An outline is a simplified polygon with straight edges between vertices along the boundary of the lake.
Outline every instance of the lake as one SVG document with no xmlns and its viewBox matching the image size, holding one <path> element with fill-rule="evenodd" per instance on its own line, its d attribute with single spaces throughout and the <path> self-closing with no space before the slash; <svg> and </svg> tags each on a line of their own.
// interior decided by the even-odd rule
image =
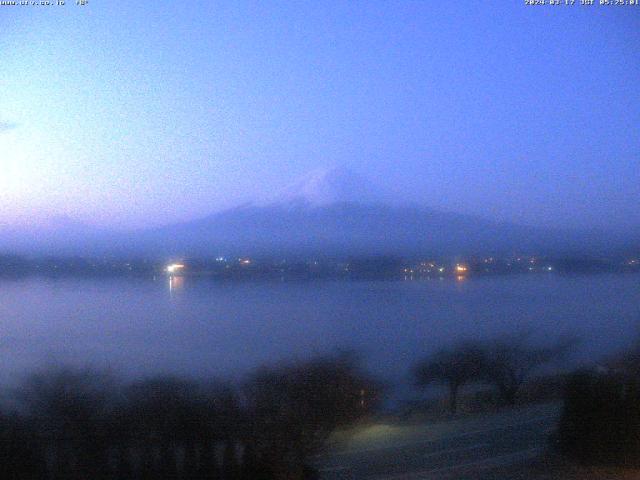
<svg viewBox="0 0 640 480">
<path fill-rule="evenodd" d="M 164 278 L 59 279 L 33 278 L 0 281 L 0 339 L 1 381 L 10 381 L 35 368 L 61 363 L 86 366 L 109 367 L 122 374 L 133 375 L 161 372 L 197 376 L 216 376 L 236 378 L 259 365 L 283 359 L 304 358 L 342 348 L 360 351 L 367 369 L 399 385 L 408 380 L 408 370 L 418 357 L 460 338 L 484 338 L 532 326 L 542 339 L 573 332 L 583 340 L 574 358 L 588 362 L 633 342 L 640 324 L 640 275 L 561 276 L 532 274 L 481 278 L 410 281 L 225 282 L 196 278 Z"/>
</svg>

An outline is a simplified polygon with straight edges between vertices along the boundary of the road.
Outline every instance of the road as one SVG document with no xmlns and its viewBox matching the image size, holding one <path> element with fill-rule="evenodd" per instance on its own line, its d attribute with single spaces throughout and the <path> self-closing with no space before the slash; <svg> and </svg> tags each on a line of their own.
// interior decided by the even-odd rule
<svg viewBox="0 0 640 480">
<path fill-rule="evenodd" d="M 560 405 L 556 403 L 519 408 L 492 414 L 435 423 L 415 425 L 380 423 L 360 428 L 342 436 L 329 454 L 318 461 L 322 480 L 406 480 L 455 478 L 466 479 L 501 479 L 500 470 L 535 457 L 546 447 L 548 437 L 555 429 L 560 413 Z"/>
</svg>

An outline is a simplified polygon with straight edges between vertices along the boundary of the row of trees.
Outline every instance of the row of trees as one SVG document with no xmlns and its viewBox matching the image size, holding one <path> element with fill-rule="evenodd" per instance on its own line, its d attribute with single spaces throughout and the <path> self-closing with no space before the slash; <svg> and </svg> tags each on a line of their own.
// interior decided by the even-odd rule
<svg viewBox="0 0 640 480">
<path fill-rule="evenodd" d="M 144 479 L 299 480 L 317 478 L 308 460 L 322 450 L 331 432 L 373 412 L 381 398 L 379 384 L 363 372 L 353 354 L 344 354 L 257 370 L 238 386 L 217 382 L 193 381 L 175 377 L 156 377 L 127 383 L 106 372 L 71 369 L 41 371 L 30 376 L 19 388 L 11 411 L 0 412 L 0 478 L 23 479 L 119 479 L 123 480 Z M 452 412 L 456 411 L 458 392 L 464 385 L 481 382 L 494 384 L 505 404 L 515 402 L 521 385 L 538 368 L 560 357 L 570 349 L 573 341 L 560 341 L 548 346 L 534 346 L 526 334 L 483 342 L 464 342 L 436 353 L 415 367 L 415 375 L 420 385 L 442 382 L 449 387 Z"/>
<path fill-rule="evenodd" d="M 489 341 L 465 341 L 439 351 L 420 362 L 414 367 L 414 376 L 417 384 L 423 386 L 437 383 L 445 385 L 449 391 L 449 403 L 451 412 L 455 413 L 457 409 L 459 392 L 462 387 L 469 384 L 489 384 L 494 386 L 503 404 L 514 405 L 524 382 L 540 368 L 564 357 L 575 344 L 576 340 L 572 338 L 561 339 L 550 345 L 535 345 L 531 340 L 531 332 L 522 332 L 514 335 L 503 336 Z"/>
<path fill-rule="evenodd" d="M 19 388 L 16 407 L 13 412 L 0 414 L 0 478 L 23 479 L 199 479 L 252 480 L 281 479 L 291 480 L 317 478 L 308 463 L 311 456 L 319 452 L 330 432 L 367 414 L 374 408 L 379 397 L 376 384 L 362 372 L 352 355 L 322 357 L 308 362 L 263 369 L 252 375 L 244 384 L 235 387 L 217 382 L 197 382 L 171 377 L 158 377 L 130 383 L 122 382 L 109 373 L 69 369 L 41 372 L 33 375 Z"/>
</svg>

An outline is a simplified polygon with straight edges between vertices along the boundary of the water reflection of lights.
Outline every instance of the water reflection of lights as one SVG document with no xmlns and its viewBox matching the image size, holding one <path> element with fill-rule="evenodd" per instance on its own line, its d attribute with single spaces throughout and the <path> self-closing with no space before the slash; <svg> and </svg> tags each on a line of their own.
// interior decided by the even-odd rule
<svg viewBox="0 0 640 480">
<path fill-rule="evenodd" d="M 464 281 L 466 280 L 466 276 L 462 275 L 457 275 L 456 278 L 457 281 L 460 282 Z"/>
<path fill-rule="evenodd" d="M 174 291 L 182 289 L 184 285 L 184 277 L 180 276 L 175 276 L 171 275 L 168 277 L 169 285 L 169 290 L 171 294 Z"/>
</svg>

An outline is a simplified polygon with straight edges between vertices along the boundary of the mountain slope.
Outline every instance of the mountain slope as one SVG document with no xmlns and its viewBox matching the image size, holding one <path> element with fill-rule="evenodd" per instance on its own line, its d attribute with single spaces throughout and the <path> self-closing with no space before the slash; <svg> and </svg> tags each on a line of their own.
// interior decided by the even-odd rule
<svg viewBox="0 0 640 480">
<path fill-rule="evenodd" d="M 442 212 L 421 206 L 394 204 L 383 201 L 389 197 L 361 177 L 343 169 L 315 171 L 268 202 L 245 205 L 210 215 L 201 219 L 133 232 L 114 232 L 87 227 L 67 220 L 58 221 L 49 226 L 23 231 L 0 228 L 0 251 L 25 251 L 52 254 L 121 254 L 146 256 L 289 255 L 355 255 L 389 254 L 406 256 L 413 255 L 444 255 L 527 252 L 539 254 L 580 253 L 605 253 L 634 244 L 628 235 L 613 236 L 610 232 L 599 231 L 589 232 L 562 231 L 521 226 L 494 222 L 473 216 Z"/>
<path fill-rule="evenodd" d="M 544 248 L 543 232 L 532 228 L 498 224 L 475 217 L 441 212 L 424 207 L 394 204 L 388 200 L 394 197 L 363 177 L 343 168 L 333 168 L 313 171 L 263 204 L 251 204 L 214 214 L 201 219 L 152 230 L 144 233 L 139 239 L 148 250 L 172 253 L 179 252 L 192 255 L 229 254 L 397 254 L 406 255 L 430 253 L 443 254 L 455 254 L 474 251 L 533 250 Z"/>
<path fill-rule="evenodd" d="M 297 253 L 354 254 L 421 254 L 429 252 L 441 254 L 466 253 L 473 251 L 533 250 L 545 247 L 539 231 L 531 228 L 502 225 L 467 216 L 444 213 L 416 206 L 393 206 L 342 202 L 318 206 L 298 205 L 247 206 L 223 212 L 198 220 L 149 231 L 140 239 L 152 250 L 198 254 L 236 253 L 241 254 Z"/>
</svg>

